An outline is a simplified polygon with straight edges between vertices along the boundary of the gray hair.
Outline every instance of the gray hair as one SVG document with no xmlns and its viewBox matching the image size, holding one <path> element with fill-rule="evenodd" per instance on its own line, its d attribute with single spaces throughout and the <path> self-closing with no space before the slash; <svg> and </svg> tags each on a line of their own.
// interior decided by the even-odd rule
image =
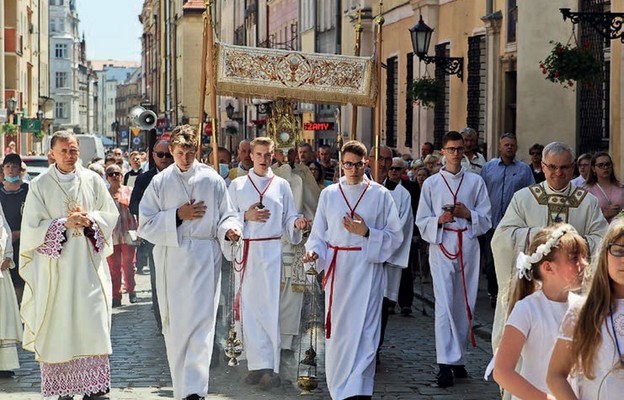
<svg viewBox="0 0 624 400">
<path fill-rule="evenodd" d="M 551 142 L 545 146 L 542 152 L 542 157 L 544 160 L 547 156 L 554 155 L 559 155 L 567 152 L 570 156 L 571 160 L 574 161 L 575 159 L 575 154 L 573 149 L 568 144 L 561 142 Z"/>
<path fill-rule="evenodd" d="M 472 136 L 476 137 L 478 136 L 476 130 L 472 128 L 468 127 L 464 128 L 458 133 L 461 133 L 462 136 Z"/>
<path fill-rule="evenodd" d="M 164 139 L 160 139 L 156 141 L 152 148 L 153 149 L 154 149 L 158 146 L 162 144 L 166 144 L 164 145 L 169 146 L 170 144 L 169 140 Z"/>
<path fill-rule="evenodd" d="M 392 161 L 393 164 L 397 163 L 401 168 L 407 168 L 407 162 L 400 157 L 394 157 Z"/>
<path fill-rule="evenodd" d="M 507 133 L 503 133 L 499 139 L 499 142 L 501 142 L 505 139 L 508 138 L 513 140 L 517 142 L 517 138 L 515 134 L 510 132 L 505 132 Z"/>
<path fill-rule="evenodd" d="M 77 144 L 79 141 L 74 132 L 67 130 L 60 130 L 55 132 L 51 139 L 50 144 L 50 148 L 54 148 L 55 145 L 57 141 L 67 141 L 72 139 L 72 138 L 76 140 Z"/>
<path fill-rule="evenodd" d="M 96 162 L 88 165 L 88 169 L 95 172 L 99 175 L 103 177 L 105 177 L 104 176 L 106 172 L 103 165 L 98 162 Z"/>
</svg>

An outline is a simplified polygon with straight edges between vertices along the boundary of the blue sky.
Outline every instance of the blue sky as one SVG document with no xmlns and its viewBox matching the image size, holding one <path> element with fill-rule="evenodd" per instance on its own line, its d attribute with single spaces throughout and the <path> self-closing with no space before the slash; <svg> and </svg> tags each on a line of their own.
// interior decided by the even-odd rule
<svg viewBox="0 0 624 400">
<path fill-rule="evenodd" d="M 142 32 L 142 27 L 138 19 L 144 0 L 76 0 L 76 6 L 80 22 L 79 29 L 80 35 L 85 34 L 87 49 L 87 58 L 91 60 L 103 60 L 110 59 L 134 61 L 140 61 L 141 55 L 141 46 L 140 39 Z"/>
</svg>

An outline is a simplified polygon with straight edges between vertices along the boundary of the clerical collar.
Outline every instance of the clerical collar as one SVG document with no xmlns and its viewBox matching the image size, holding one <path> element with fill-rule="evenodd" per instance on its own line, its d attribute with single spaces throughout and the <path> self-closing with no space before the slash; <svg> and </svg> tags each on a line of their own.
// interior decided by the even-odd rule
<svg viewBox="0 0 624 400">
<path fill-rule="evenodd" d="M 545 185 L 549 187 L 547 188 L 552 192 L 556 194 L 565 195 L 567 196 L 568 195 L 571 188 L 571 184 L 570 182 L 563 188 L 558 190 L 553 188 L 545 182 Z"/>
<path fill-rule="evenodd" d="M 77 177 L 76 168 L 72 171 L 67 173 L 60 170 L 56 164 L 54 166 L 55 172 L 56 170 L 57 178 L 62 182 L 67 182 L 71 181 Z"/>
</svg>

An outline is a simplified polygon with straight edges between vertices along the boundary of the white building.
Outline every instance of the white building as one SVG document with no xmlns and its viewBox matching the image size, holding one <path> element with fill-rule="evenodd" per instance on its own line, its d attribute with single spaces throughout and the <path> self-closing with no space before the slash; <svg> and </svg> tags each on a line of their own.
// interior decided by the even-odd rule
<svg viewBox="0 0 624 400">
<path fill-rule="evenodd" d="M 115 141 L 116 136 L 116 132 L 113 125 L 116 121 L 116 109 L 117 85 L 127 82 L 139 67 L 139 63 L 123 61 L 108 60 L 106 61 L 93 61 L 92 66 L 98 82 L 97 89 L 96 116 L 95 131 Z"/>
<path fill-rule="evenodd" d="M 55 101 L 53 130 L 64 129 L 71 129 L 77 132 L 90 132 L 93 128 L 89 122 L 89 107 L 93 108 L 93 86 L 90 69 L 87 62 L 85 41 L 79 37 L 79 20 L 75 5 L 75 0 L 50 0 L 49 5 L 50 55 L 50 95 Z"/>
</svg>

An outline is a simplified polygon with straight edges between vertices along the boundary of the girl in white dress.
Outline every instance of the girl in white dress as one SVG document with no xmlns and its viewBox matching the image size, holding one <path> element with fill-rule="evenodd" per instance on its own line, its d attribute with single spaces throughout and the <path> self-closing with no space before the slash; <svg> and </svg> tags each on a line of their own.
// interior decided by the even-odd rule
<svg viewBox="0 0 624 400">
<path fill-rule="evenodd" d="M 564 317 L 559 336 L 550 360 L 547 379 L 549 387 L 558 400 L 581 399 L 621 399 L 624 392 L 624 219 L 620 217 L 613 220 L 595 257 L 596 263 L 593 279 L 585 303 L 578 302 L 572 305 Z M 574 391 L 567 378 L 573 378 L 576 387 Z"/>
<path fill-rule="evenodd" d="M 556 342 L 560 324 L 568 308 L 568 302 L 575 296 L 569 292 L 580 289 L 583 279 L 583 272 L 587 264 L 586 260 L 588 253 L 586 242 L 570 224 L 557 224 L 545 228 L 536 234 L 529 248 L 530 255 L 520 254 L 517 261 L 517 281 L 513 297 L 510 303 L 510 312 L 496 356 L 494 370 L 494 379 L 514 399 L 555 399 L 550 393 L 546 384 L 547 362 Z M 516 370 L 520 357 L 522 366 Z"/>
</svg>

